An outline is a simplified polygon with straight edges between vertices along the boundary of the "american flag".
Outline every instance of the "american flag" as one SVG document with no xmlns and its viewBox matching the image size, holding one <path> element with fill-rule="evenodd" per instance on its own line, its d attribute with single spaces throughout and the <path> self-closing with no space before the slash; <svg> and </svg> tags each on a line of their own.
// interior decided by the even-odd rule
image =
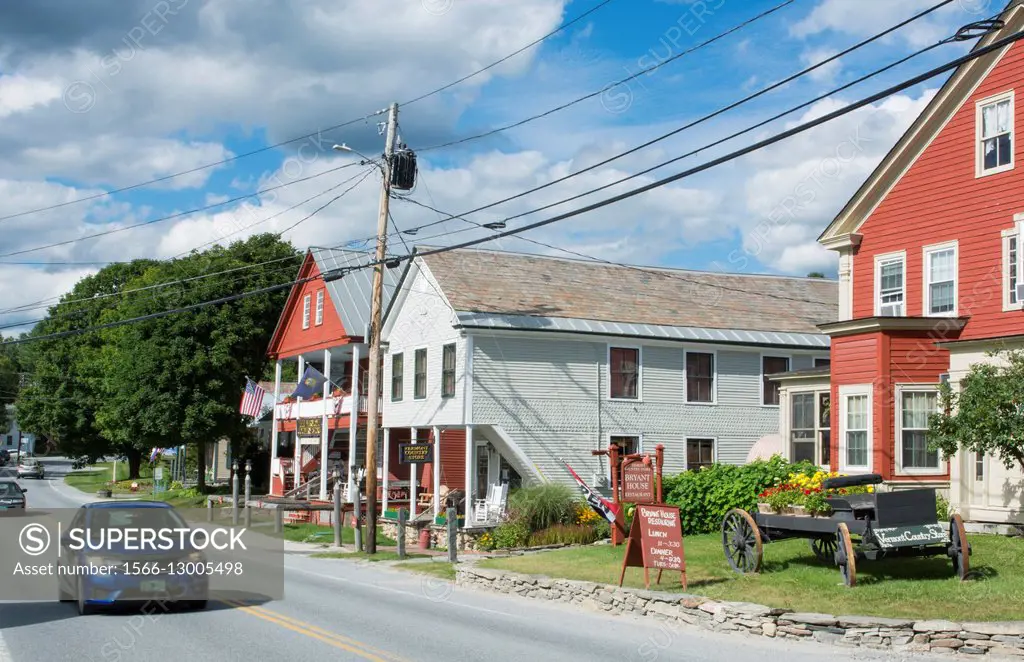
<svg viewBox="0 0 1024 662">
<path fill-rule="evenodd" d="M 262 409 L 264 398 L 266 393 L 264 389 L 247 377 L 247 383 L 246 388 L 241 401 L 240 408 L 240 413 L 254 418 L 258 417 Z"/>
</svg>

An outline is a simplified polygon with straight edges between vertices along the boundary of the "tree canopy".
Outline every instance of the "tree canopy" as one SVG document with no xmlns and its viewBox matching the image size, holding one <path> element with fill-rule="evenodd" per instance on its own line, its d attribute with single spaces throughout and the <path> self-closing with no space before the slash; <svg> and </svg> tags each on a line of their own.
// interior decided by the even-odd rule
<svg viewBox="0 0 1024 662">
<path fill-rule="evenodd" d="M 283 290 L 137 322 L 28 344 L 32 377 L 18 401 L 18 416 L 28 430 L 52 436 L 63 453 L 95 457 L 114 453 L 127 457 L 132 478 L 137 477 L 141 461 L 150 448 L 192 444 L 198 445 L 199 481 L 203 485 L 205 443 L 226 437 L 238 442 L 248 434 L 247 422 L 237 410 L 246 374 L 256 379 L 265 372 L 267 346 L 289 291 Z M 178 259 L 111 265 L 78 283 L 33 331 L 34 336 L 84 328 L 178 308 L 285 282 L 296 274 L 300 262 L 294 247 L 272 234 L 263 234 L 223 247 L 219 246 Z"/>
<path fill-rule="evenodd" d="M 997 456 L 1008 469 L 1016 465 L 1024 471 L 1024 352 L 1012 351 L 992 353 L 997 362 L 975 364 L 961 381 L 959 391 L 954 391 L 946 384 L 940 390 L 940 413 L 931 417 L 929 434 L 931 441 L 948 457 L 960 449 Z"/>
</svg>

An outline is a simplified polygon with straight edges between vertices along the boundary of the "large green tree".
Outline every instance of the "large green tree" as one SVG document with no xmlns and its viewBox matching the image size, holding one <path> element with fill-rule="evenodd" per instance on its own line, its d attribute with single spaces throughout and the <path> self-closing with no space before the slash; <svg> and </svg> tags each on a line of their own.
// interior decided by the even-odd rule
<svg viewBox="0 0 1024 662">
<path fill-rule="evenodd" d="M 1024 351 L 995 352 L 992 356 L 1003 360 L 975 364 L 961 381 L 959 392 L 954 392 L 947 384 L 942 387 L 940 401 L 941 413 L 931 416 L 929 435 L 935 445 L 948 457 L 960 449 L 993 455 L 999 458 L 1008 469 L 1018 465 L 1024 471 Z"/>
<path fill-rule="evenodd" d="M 57 451 L 70 456 L 85 455 L 95 458 L 117 451 L 95 425 L 95 416 L 102 399 L 100 387 L 101 374 L 97 372 L 95 362 L 102 343 L 102 337 L 96 332 L 75 333 L 97 324 L 104 316 L 117 307 L 120 292 L 134 279 L 155 263 L 149 260 L 140 260 L 129 263 L 108 265 L 95 274 L 82 279 L 49 310 L 47 317 L 28 334 L 28 339 L 64 332 L 75 334 L 57 338 L 35 340 L 21 345 L 19 354 L 26 377 L 25 387 L 20 391 L 16 405 L 16 415 L 20 427 L 29 432 L 48 437 L 56 446 Z"/>
<path fill-rule="evenodd" d="M 251 434 L 247 422 L 237 411 L 246 375 L 256 378 L 265 372 L 267 346 L 289 291 L 282 290 L 102 330 L 103 345 L 99 358 L 103 397 L 95 420 L 103 435 L 123 445 L 135 444 L 139 449 L 195 443 L 200 489 L 205 487 L 205 443 L 227 437 L 236 448 Z M 202 253 L 154 265 L 128 284 L 133 289 L 174 281 L 182 281 L 173 287 L 163 288 L 159 297 L 125 296 L 107 316 L 111 320 L 132 318 L 279 284 L 294 277 L 300 264 L 295 249 L 272 234 L 264 234 L 224 247 L 217 246 Z M 132 476 L 137 475 L 141 455 L 128 455 Z M 197 275 L 223 272 L 241 267 L 252 268 L 195 280 Z"/>
<path fill-rule="evenodd" d="M 11 422 L 8 410 L 8 406 L 14 403 L 20 387 L 19 361 L 17 355 L 13 350 L 14 346 L 0 348 L 0 434 L 4 434 L 10 426 Z"/>
</svg>

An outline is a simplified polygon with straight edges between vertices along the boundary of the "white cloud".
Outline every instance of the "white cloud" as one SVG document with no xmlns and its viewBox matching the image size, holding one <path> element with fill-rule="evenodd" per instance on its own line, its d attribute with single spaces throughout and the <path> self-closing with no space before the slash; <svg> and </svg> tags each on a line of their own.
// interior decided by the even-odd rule
<svg viewBox="0 0 1024 662">
<path fill-rule="evenodd" d="M 0 76 L 0 119 L 46 104 L 61 96 L 61 86 L 54 81 L 31 79 L 20 75 Z"/>
<path fill-rule="evenodd" d="M 883 0 L 823 0 L 802 20 L 793 24 L 789 30 L 793 36 L 804 38 L 828 31 L 832 31 L 859 36 L 869 36 L 898 23 L 934 5 L 934 0 L 901 0 L 894 2 Z M 952 33 L 956 27 L 968 21 L 974 21 L 997 11 L 999 7 L 989 7 L 991 0 L 960 0 L 937 10 L 925 17 L 917 20 L 895 33 L 895 39 L 903 40 L 915 48 L 930 45 Z"/>
<path fill-rule="evenodd" d="M 816 82 L 829 83 L 833 82 L 842 68 L 842 61 L 837 59 L 814 70 L 808 75 L 810 79 Z M 820 63 L 835 55 L 838 51 L 828 48 L 812 48 L 801 53 L 800 58 L 803 63 L 810 66 Z"/>
</svg>

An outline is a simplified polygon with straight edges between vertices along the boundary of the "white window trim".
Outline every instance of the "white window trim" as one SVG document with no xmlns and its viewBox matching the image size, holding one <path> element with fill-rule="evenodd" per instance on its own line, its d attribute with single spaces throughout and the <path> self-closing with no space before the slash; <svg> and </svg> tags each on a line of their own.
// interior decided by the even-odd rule
<svg viewBox="0 0 1024 662">
<path fill-rule="evenodd" d="M 683 378 L 683 389 L 684 403 L 694 405 L 703 406 L 718 405 L 718 391 L 719 373 L 718 354 L 717 350 L 700 348 L 684 349 Z M 712 386 L 711 399 L 709 402 L 697 401 L 690 401 L 688 398 L 688 382 L 687 355 L 690 353 L 695 353 L 710 354 L 712 357 Z"/>
<path fill-rule="evenodd" d="M 831 388 L 816 388 L 798 388 L 786 391 L 786 406 L 783 411 L 785 424 L 782 431 L 785 444 L 784 458 L 792 462 L 792 435 L 793 431 L 792 404 L 794 396 L 808 394 L 814 395 L 814 431 L 815 459 L 821 459 L 821 442 L 818 432 L 827 428 L 819 428 L 820 419 L 818 410 L 821 394 L 831 394 Z M 829 466 L 819 464 L 814 462 L 827 471 Z"/>
<path fill-rule="evenodd" d="M 889 262 L 898 259 L 902 262 L 903 268 L 902 290 L 903 308 L 902 316 L 907 316 L 907 257 L 905 250 L 874 256 L 874 316 L 881 316 L 881 269 L 884 262 Z"/>
<path fill-rule="evenodd" d="M 644 436 L 642 433 L 628 432 L 613 432 L 605 435 L 605 444 L 604 448 L 607 449 L 612 445 L 612 437 L 634 437 L 638 438 L 638 453 L 644 453 Z M 606 464 L 606 474 L 609 488 L 613 485 L 612 469 L 609 455 Z"/>
<path fill-rule="evenodd" d="M 412 387 L 413 392 L 411 401 L 423 401 L 428 399 L 430 395 L 429 386 L 430 382 L 429 377 L 430 372 L 429 367 L 429 356 L 430 358 L 429 346 L 424 345 L 406 350 L 406 354 L 412 357 L 411 367 Z M 426 359 L 425 372 L 426 380 L 424 396 L 420 397 L 416 397 L 416 353 L 421 350 L 426 350 Z M 406 371 L 405 366 L 403 366 L 403 392 L 404 390 L 404 382 Z"/>
<path fill-rule="evenodd" d="M 457 341 L 453 340 L 449 342 L 443 342 L 440 348 L 439 392 L 439 396 L 444 400 L 454 399 L 458 394 L 459 388 L 459 375 L 458 371 L 459 345 Z M 444 358 L 445 348 L 449 346 L 453 347 L 454 353 L 454 365 L 453 369 L 455 380 L 454 389 L 451 395 L 444 395 L 444 374 L 445 370 L 444 363 Z M 429 352 L 428 354 L 428 363 L 429 361 Z"/>
<path fill-rule="evenodd" d="M 709 435 L 695 435 L 691 436 L 687 435 L 684 440 L 684 470 L 689 471 L 690 469 L 688 459 L 688 449 L 686 446 L 690 440 L 705 440 L 709 439 L 713 441 L 712 458 L 712 464 L 718 463 L 719 457 L 719 440 L 717 436 Z"/>
<path fill-rule="evenodd" d="M 788 370 L 793 371 L 793 354 L 762 352 L 759 357 L 759 389 L 758 402 L 759 406 L 763 407 L 776 409 L 780 407 L 782 400 L 780 390 L 780 404 L 764 404 L 764 379 L 765 375 L 764 370 L 764 357 L 779 358 L 786 358 L 788 361 Z"/>
<path fill-rule="evenodd" d="M 303 306 L 302 329 L 304 330 L 310 328 L 311 294 L 306 294 L 303 299 Z"/>
<path fill-rule="evenodd" d="M 1012 237 L 1017 239 L 1017 267 L 1018 283 L 1024 282 L 1024 232 L 1024 214 L 1016 214 L 1015 219 L 1015 227 L 1003 230 L 1001 234 L 1002 264 L 1002 303 L 1004 312 L 1016 311 L 1024 309 L 1024 300 L 1020 300 L 1016 303 L 1010 303 L 1010 280 L 1009 241 Z"/>
<path fill-rule="evenodd" d="M 607 386 L 605 390 L 605 398 L 610 401 L 617 402 L 643 402 L 643 349 L 641 345 L 636 345 L 612 343 L 608 343 L 606 353 L 606 367 L 605 374 L 607 382 Z M 620 349 L 634 349 L 638 350 L 637 398 L 626 398 L 612 397 L 611 392 L 611 368 L 610 353 L 613 348 Z"/>
<path fill-rule="evenodd" d="M 314 323 L 317 327 L 323 324 L 324 302 L 324 289 L 319 289 L 317 292 L 316 306 L 315 311 L 315 319 Z"/>
<path fill-rule="evenodd" d="M 838 464 L 841 472 L 852 472 L 871 473 L 873 469 L 873 389 L 872 384 L 862 384 L 860 385 L 844 385 L 839 387 L 839 400 L 841 405 L 838 412 L 833 404 L 831 415 L 834 417 L 839 414 Z M 867 452 L 868 464 L 864 466 L 847 465 L 846 460 L 847 455 L 846 432 L 847 411 L 846 403 L 849 396 L 867 396 Z"/>
<path fill-rule="evenodd" d="M 405 402 L 404 394 L 407 382 L 407 376 L 408 372 L 406 363 L 407 353 L 403 351 L 390 353 L 389 354 L 391 361 L 385 361 L 386 371 L 386 377 L 390 395 L 387 400 L 395 404 Z M 394 359 L 398 356 L 402 356 L 402 380 L 400 398 L 394 399 L 393 382 L 393 375 Z"/>
<path fill-rule="evenodd" d="M 903 453 L 902 422 L 902 397 L 904 393 L 925 392 L 938 393 L 939 388 L 937 384 L 896 384 L 895 388 L 894 407 L 895 431 L 895 439 L 894 450 L 896 471 L 898 475 L 910 476 L 921 475 L 944 475 L 947 470 L 946 463 L 939 451 L 939 462 L 937 468 L 911 468 L 902 466 Z"/>
<path fill-rule="evenodd" d="M 992 175 L 1012 170 L 1015 163 L 1015 108 L 1014 91 L 1011 90 L 976 101 L 975 136 L 974 150 L 975 154 L 976 178 Z M 987 170 L 983 170 L 982 131 L 982 107 L 1008 99 L 1010 103 L 1010 138 L 1011 158 L 1008 164 Z"/>
<path fill-rule="evenodd" d="M 922 279 L 923 317 L 957 317 L 959 310 L 959 259 L 958 240 L 925 246 L 922 250 Z M 952 311 L 939 313 L 930 313 L 930 267 L 929 256 L 933 253 L 941 252 L 953 249 L 953 261 L 954 307 Z"/>
</svg>

